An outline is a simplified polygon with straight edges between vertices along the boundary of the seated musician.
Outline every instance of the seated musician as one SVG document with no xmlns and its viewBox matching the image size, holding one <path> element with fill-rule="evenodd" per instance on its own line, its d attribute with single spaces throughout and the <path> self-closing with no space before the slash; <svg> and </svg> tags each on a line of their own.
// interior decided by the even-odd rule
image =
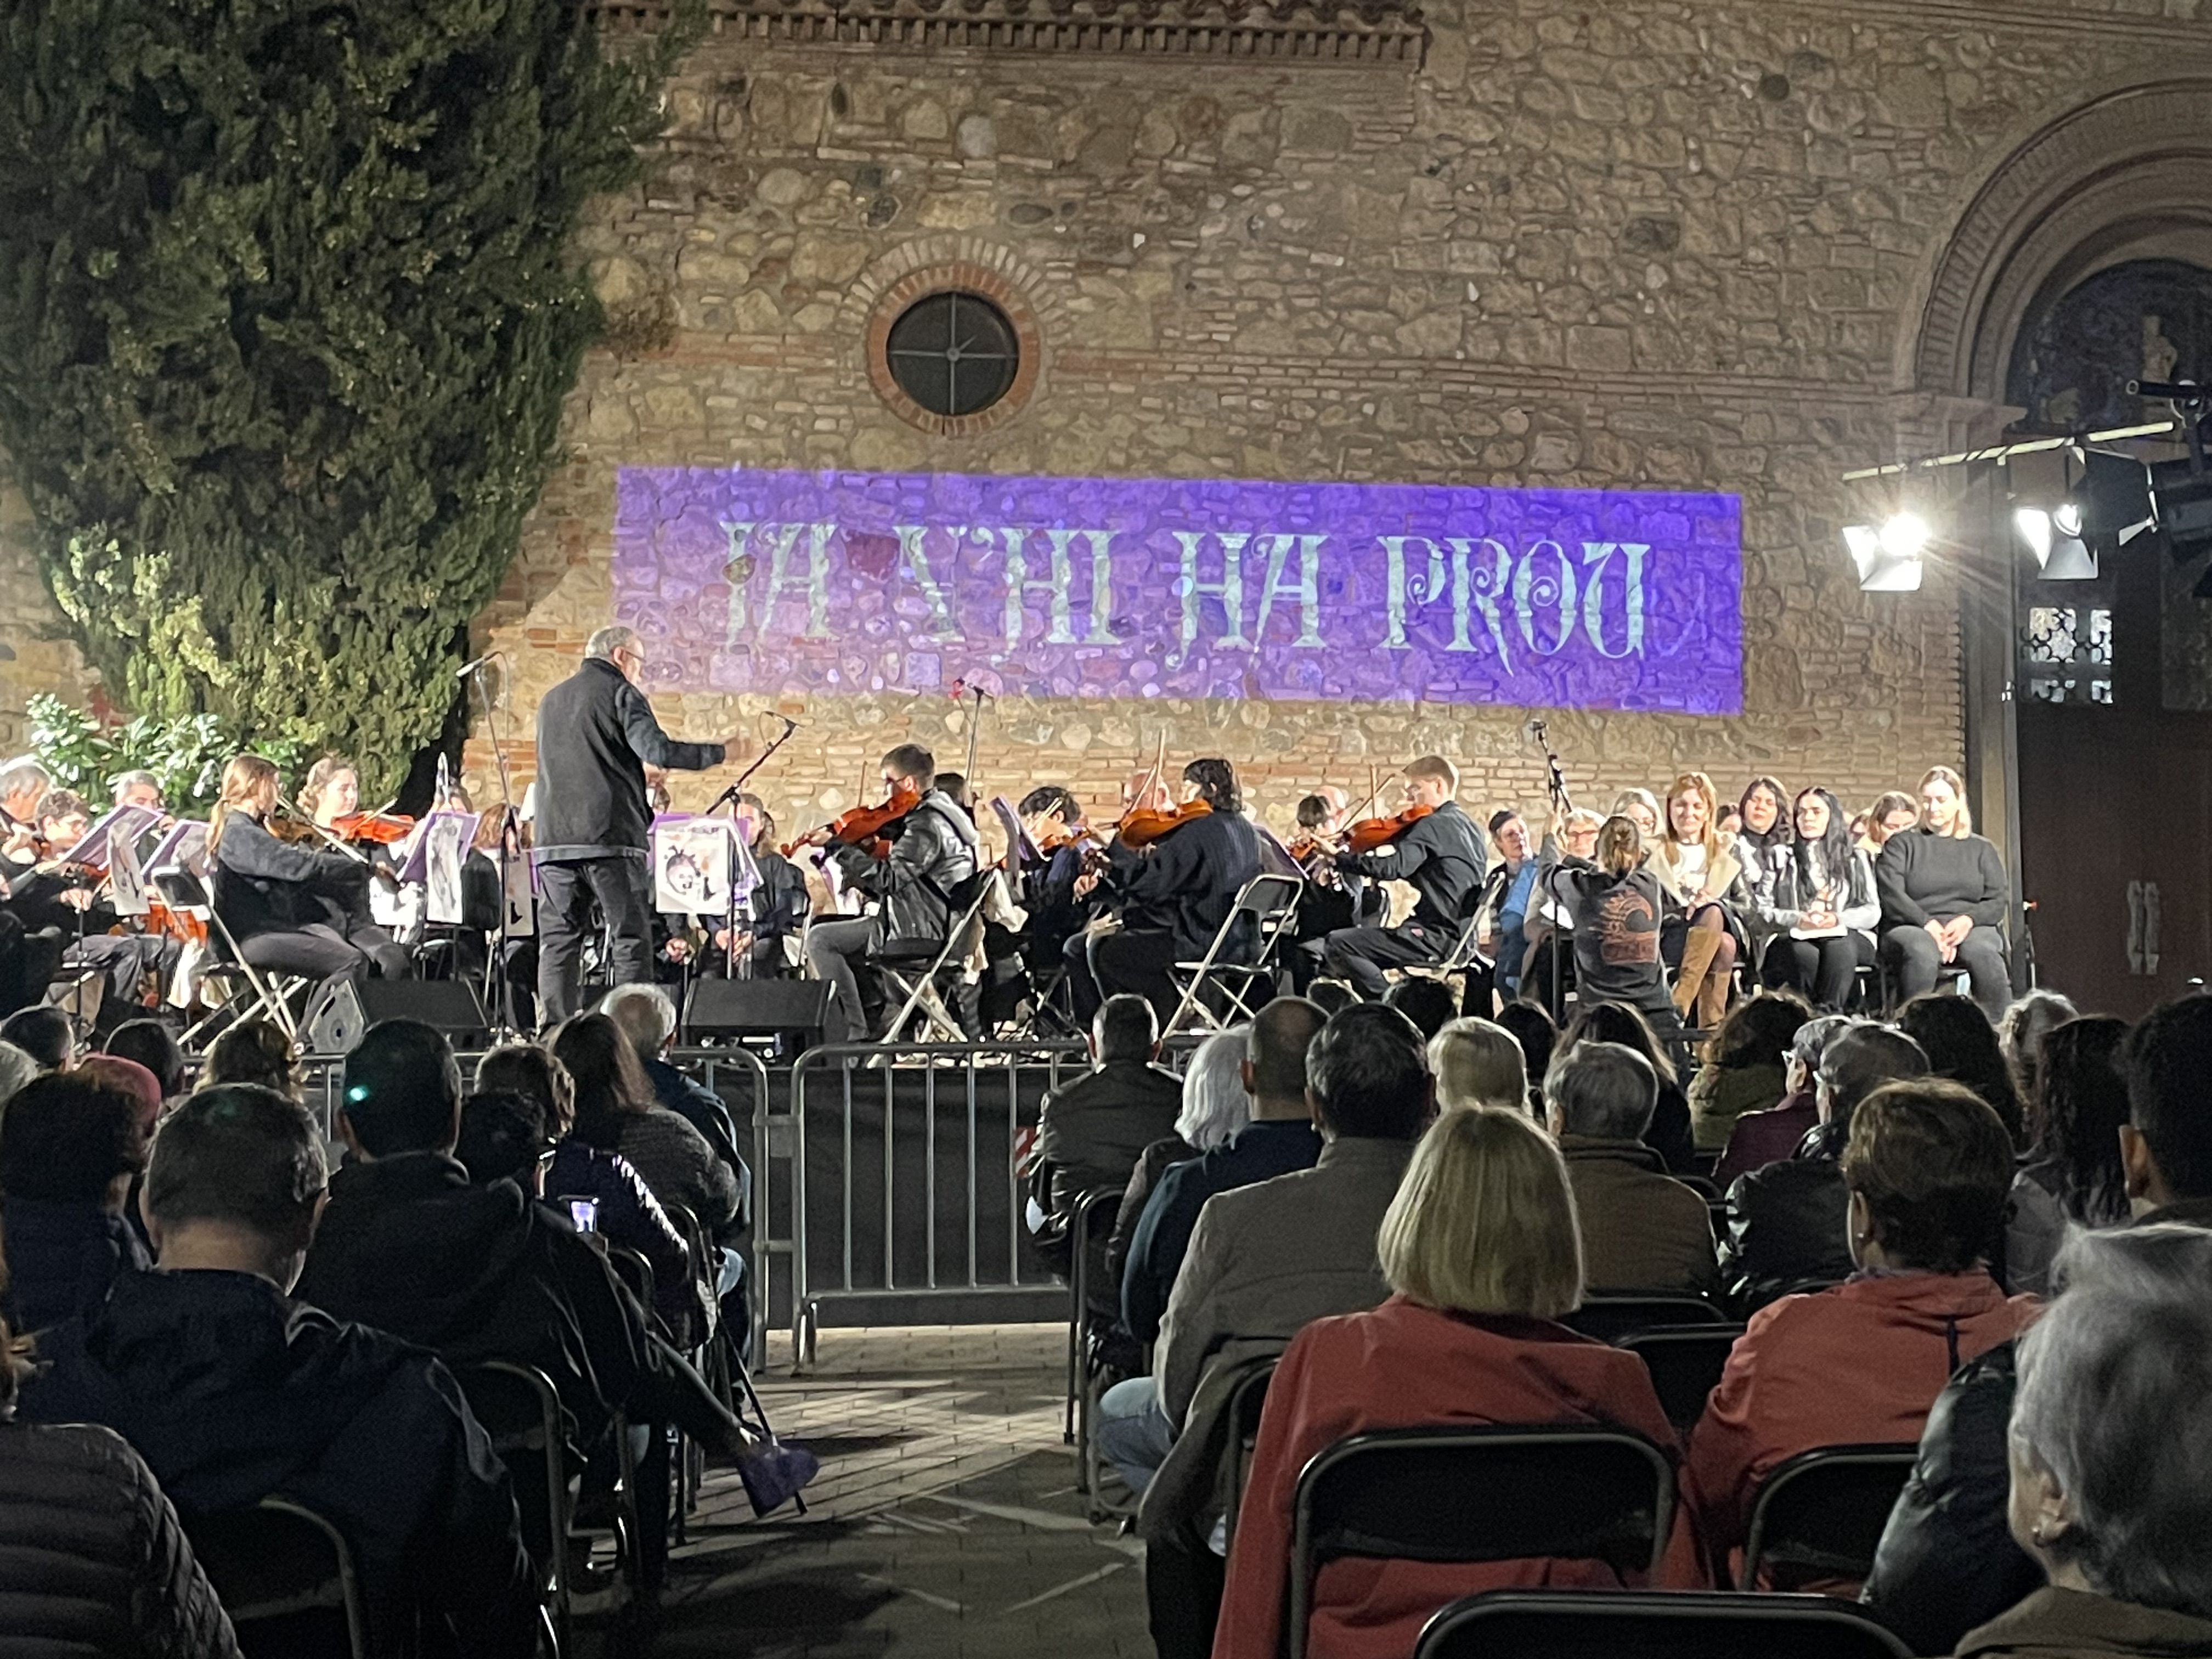
<svg viewBox="0 0 2212 1659">
<path fill-rule="evenodd" d="M 1182 769 L 1177 809 L 1187 819 L 1139 848 L 1119 835 L 1109 849 L 1109 872 L 1080 878 L 1076 891 L 1085 897 L 1104 880 L 1120 908 L 1121 927 L 1112 933 L 1089 933 L 1070 939 L 1066 950 L 1078 1021 L 1087 1029 L 1105 997 L 1127 991 L 1151 1001 L 1164 1029 L 1171 1022 L 1181 1000 L 1169 970 L 1177 961 L 1197 961 L 1206 955 L 1244 884 L 1261 872 L 1259 836 L 1246 815 L 1233 767 L 1225 758 L 1200 758 Z"/>
<path fill-rule="evenodd" d="M 150 810 L 167 816 L 167 804 L 159 780 L 149 770 L 129 770 L 113 779 L 112 805 L 116 807 L 131 806 Z"/>
<path fill-rule="evenodd" d="M 0 764 L 0 859 L 20 868 L 35 861 L 32 846 L 36 838 L 36 813 L 42 798 L 52 786 L 52 775 L 34 758 L 26 756 Z"/>
<path fill-rule="evenodd" d="M 1484 878 L 1487 860 L 1476 823 L 1455 805 L 1458 770 L 1448 759 L 1430 754 L 1413 761 L 1404 770 L 1403 798 L 1408 826 L 1370 854 L 1339 854 L 1334 861 L 1338 870 L 1383 880 L 1396 879 L 1411 883 L 1418 896 L 1412 915 L 1395 927 L 1359 926 L 1337 930 L 1324 940 L 1323 965 L 1330 976 L 1348 981 L 1365 999 L 1379 1000 L 1389 988 L 1384 968 L 1439 961 L 1449 955 L 1465 923 L 1468 905 Z"/>
<path fill-rule="evenodd" d="M 234 757 L 225 768 L 208 836 L 216 908 L 250 965 L 320 979 L 343 973 L 403 977 L 410 970 L 408 955 L 368 914 L 366 864 L 336 851 L 287 844 L 267 827 L 278 795 L 278 773 L 272 763 L 249 753 Z"/>
<path fill-rule="evenodd" d="M 795 971 L 785 940 L 799 937 L 809 911 L 810 902 L 804 878 L 796 866 L 782 856 L 775 845 L 775 822 L 761 797 L 747 791 L 738 797 L 738 805 L 750 817 L 753 832 L 747 846 L 759 878 L 743 915 L 737 936 L 738 959 L 729 969 L 735 977 L 768 978 L 785 976 Z M 702 917 L 704 949 L 685 931 L 669 939 L 665 953 L 671 961 L 684 963 L 697 954 L 699 973 L 704 975 L 721 975 L 731 943 L 730 929 L 720 918 Z"/>
<path fill-rule="evenodd" d="M 1297 993 L 1302 995 L 1321 969 L 1323 944 L 1329 933 L 1376 919 L 1388 902 L 1380 886 L 1359 873 L 1338 870 L 1335 856 L 1350 819 L 1350 800 L 1341 787 L 1326 786 L 1300 800 L 1295 812 L 1297 832 L 1289 847 L 1309 881 L 1300 900 L 1296 924 L 1296 947 L 1285 957 Z"/>
<path fill-rule="evenodd" d="M 163 934 L 148 934 L 136 918 L 126 924 L 107 902 L 110 891 L 105 880 L 87 880 L 58 862 L 83 840 L 92 825 L 89 805 L 73 791 L 49 790 L 37 811 L 40 846 L 47 860 L 14 884 L 19 914 L 29 926 L 57 928 L 65 942 L 60 965 L 106 974 L 109 988 L 100 1001 L 97 1025 L 101 1030 L 143 1010 L 147 976 L 153 975 L 157 993 L 181 955 L 181 942 Z M 105 866 L 112 855 L 101 852 L 99 861 Z"/>
<path fill-rule="evenodd" d="M 350 816 L 359 809 L 358 774 L 352 763 L 336 755 L 326 755 L 314 763 L 301 785 L 296 804 L 319 826 L 328 830 L 341 817 Z"/>
<path fill-rule="evenodd" d="M 867 967 L 866 957 L 890 946 L 918 953 L 945 942 L 959 896 L 968 893 L 979 867 L 980 836 L 965 810 L 934 787 L 937 767 L 930 750 L 910 743 L 896 747 L 882 757 L 882 780 L 890 795 L 909 793 L 920 799 L 900 821 L 884 859 L 852 846 L 836 846 L 833 852 L 844 883 L 881 902 L 877 915 L 817 922 L 808 933 L 806 951 L 815 974 L 832 985 L 832 998 L 824 1028 L 832 1041 L 867 1040 L 880 1020 L 884 1000 L 878 976 Z M 818 845 L 829 842 L 828 831 L 817 830 L 805 839 Z"/>
<path fill-rule="evenodd" d="M 1042 856 L 1040 861 L 1026 863 L 1020 873 L 1019 902 L 1030 919 L 1022 939 L 1022 954 L 1034 979 L 1060 961 L 1067 939 L 1080 932 L 1089 915 L 1089 904 L 1077 895 L 1076 885 L 1086 869 L 1086 848 L 1095 852 L 1103 846 L 1085 823 L 1083 809 L 1071 792 L 1059 786 L 1043 786 L 1030 792 L 1018 805 L 1018 812 Z"/>
</svg>

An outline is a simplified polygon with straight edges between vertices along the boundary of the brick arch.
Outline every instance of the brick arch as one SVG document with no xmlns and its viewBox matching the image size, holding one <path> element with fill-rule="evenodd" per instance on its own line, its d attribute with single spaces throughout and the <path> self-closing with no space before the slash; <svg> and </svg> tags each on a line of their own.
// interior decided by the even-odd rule
<svg viewBox="0 0 2212 1659">
<path fill-rule="evenodd" d="M 2120 88 L 2091 100 L 2046 126 L 2000 163 L 1970 204 L 1939 254 L 1917 300 L 1917 314 L 1899 338 L 1899 385 L 1912 391 L 2001 404 L 2011 342 L 2033 313 L 2095 271 L 2129 258 L 2178 258 L 2212 265 L 2212 78 L 2192 78 Z"/>
<path fill-rule="evenodd" d="M 898 418 L 936 436 L 975 436 L 1015 420 L 1042 387 L 1048 367 L 1049 338 L 1060 318 L 1058 291 L 1011 249 L 979 234 L 951 234 L 920 237 L 902 243 L 871 264 L 852 283 L 840 308 L 837 334 L 859 357 L 854 367 Z M 979 293 L 1000 307 L 1013 326 L 1021 355 L 1014 385 L 999 403 L 973 416 L 941 417 L 915 405 L 890 377 L 883 356 L 890 324 L 915 299 L 948 287 Z"/>
</svg>

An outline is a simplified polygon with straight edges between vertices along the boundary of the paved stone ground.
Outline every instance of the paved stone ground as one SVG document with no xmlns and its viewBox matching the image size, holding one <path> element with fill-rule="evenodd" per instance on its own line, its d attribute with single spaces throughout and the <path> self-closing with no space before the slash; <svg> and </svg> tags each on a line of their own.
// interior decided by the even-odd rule
<svg viewBox="0 0 2212 1659">
<path fill-rule="evenodd" d="M 733 1474 L 711 1475 L 686 1543 L 673 1553 L 663 1609 L 654 1626 L 604 1633 L 578 1649 L 623 1656 L 758 1656 L 760 1659 L 846 1659 L 891 1654 L 961 1659 L 1036 1659 L 1059 1650 L 1093 1659 L 1148 1659 L 1139 1545 L 1085 1518 L 1072 1450 L 1061 1443 L 1063 1327 L 1007 1326 L 823 1332 L 817 1364 L 799 1378 L 790 1376 L 787 1347 L 778 1346 L 760 1389 L 780 1433 L 813 1446 L 825 1462 L 805 1516 L 755 1522 Z"/>
</svg>

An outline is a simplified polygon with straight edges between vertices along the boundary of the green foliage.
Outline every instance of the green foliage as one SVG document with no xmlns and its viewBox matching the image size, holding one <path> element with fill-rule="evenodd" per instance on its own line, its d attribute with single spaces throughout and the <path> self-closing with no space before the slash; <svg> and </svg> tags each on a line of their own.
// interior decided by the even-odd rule
<svg viewBox="0 0 2212 1659">
<path fill-rule="evenodd" d="M 214 805 L 223 765 L 231 756 L 253 745 L 236 729 L 210 712 L 174 717 L 142 715 L 119 726 L 104 726 L 90 714 L 47 693 L 33 695 L 27 702 L 32 749 L 59 786 L 83 795 L 97 814 L 111 798 L 114 780 L 124 772 L 142 769 L 154 774 L 172 811 L 180 816 L 203 816 Z M 302 756 L 299 744 L 281 743 L 259 744 L 259 751 L 289 772 L 295 772 Z"/>
<path fill-rule="evenodd" d="M 560 409 L 601 316 L 569 239 L 586 198 L 637 176 L 637 143 L 657 126 L 657 87 L 696 21 L 631 61 L 609 60 L 573 0 L 27 0 L 0 8 L 0 435 L 33 511 L 45 578 L 113 698 L 164 721 L 206 711 L 259 747 L 341 750 L 359 761 L 365 796 L 386 794 L 447 714 L 465 626 L 494 592 L 556 456 Z"/>
</svg>

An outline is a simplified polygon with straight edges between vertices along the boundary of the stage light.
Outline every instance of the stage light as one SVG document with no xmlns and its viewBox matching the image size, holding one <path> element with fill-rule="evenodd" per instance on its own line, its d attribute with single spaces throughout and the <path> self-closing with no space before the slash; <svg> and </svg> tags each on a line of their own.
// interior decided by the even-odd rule
<svg viewBox="0 0 2212 1659">
<path fill-rule="evenodd" d="M 2095 579 L 2099 574 L 2098 558 L 2082 537 L 2082 513 L 2078 503 L 2068 500 L 2051 511 L 2029 507 L 2017 508 L 2014 516 L 2015 527 L 2036 559 L 2042 579 L 2049 580 L 2084 580 Z"/>
<path fill-rule="evenodd" d="M 1860 589 L 1865 592 L 1912 592 L 1920 589 L 1923 573 L 1923 556 L 1933 533 L 1924 520 L 1908 511 L 1892 515 L 1880 528 L 1864 525 L 1846 526 L 1843 534 L 1858 574 Z"/>
<path fill-rule="evenodd" d="M 2169 552 L 2176 563 L 2185 563 L 2212 547 L 2212 472 L 2203 470 L 2194 456 L 2152 465 L 2150 471 L 2152 522 L 2166 536 Z"/>
</svg>

